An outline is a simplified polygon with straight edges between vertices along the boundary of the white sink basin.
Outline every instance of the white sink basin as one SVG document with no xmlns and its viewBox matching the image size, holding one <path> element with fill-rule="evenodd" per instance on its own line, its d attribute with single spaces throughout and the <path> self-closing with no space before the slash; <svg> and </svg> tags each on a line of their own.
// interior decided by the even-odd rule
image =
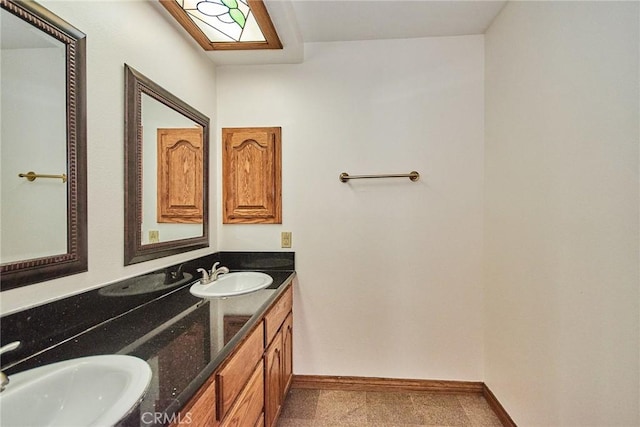
<svg viewBox="0 0 640 427">
<path fill-rule="evenodd" d="M 73 359 L 43 366 L 9 376 L 10 383 L 0 394 L 0 423 L 3 427 L 24 426 L 34 427 L 45 426 L 73 427 L 78 426 L 112 426 L 129 413 L 142 398 L 151 380 L 152 372 L 146 361 L 135 357 L 123 355 L 101 355 Z"/>
<path fill-rule="evenodd" d="M 204 285 L 199 281 L 190 287 L 190 291 L 193 295 L 202 298 L 226 297 L 240 295 L 250 293 L 268 287 L 273 281 L 272 277 L 267 274 L 258 272 L 234 272 L 221 275 L 216 281 Z"/>
</svg>

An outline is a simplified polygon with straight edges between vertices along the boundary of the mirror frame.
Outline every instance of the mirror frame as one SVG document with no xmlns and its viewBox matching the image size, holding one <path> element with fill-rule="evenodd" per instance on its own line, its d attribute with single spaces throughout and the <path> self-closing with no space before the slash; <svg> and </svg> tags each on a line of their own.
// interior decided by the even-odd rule
<svg viewBox="0 0 640 427">
<path fill-rule="evenodd" d="M 124 231 L 125 243 L 124 266 L 202 248 L 209 247 L 209 144 L 210 122 L 209 118 L 192 107 L 125 63 L 125 218 Z M 142 137 L 142 93 L 151 97 L 203 127 L 203 232 L 202 236 L 174 240 L 143 245 L 142 240 Z"/>
<path fill-rule="evenodd" d="M 67 108 L 67 223 L 67 253 L 25 260 L 0 265 L 0 290 L 7 290 L 86 271 L 88 266 L 87 230 L 86 117 L 86 35 L 44 7 L 32 1 L 0 0 L 1 10 L 9 12 L 61 42 L 66 46 Z"/>
</svg>

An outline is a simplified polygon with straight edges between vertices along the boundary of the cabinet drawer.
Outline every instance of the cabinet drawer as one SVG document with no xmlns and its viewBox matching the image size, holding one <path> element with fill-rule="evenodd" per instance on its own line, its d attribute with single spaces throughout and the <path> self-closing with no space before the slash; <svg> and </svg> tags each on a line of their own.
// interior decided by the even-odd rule
<svg viewBox="0 0 640 427">
<path fill-rule="evenodd" d="M 221 424 L 221 427 L 237 427 L 252 426 L 261 417 L 264 398 L 263 363 L 261 362 L 253 372 L 249 381 L 230 411 L 228 415 Z"/>
<path fill-rule="evenodd" d="M 260 322 L 255 329 L 241 345 L 235 353 L 225 364 L 216 377 L 216 381 L 218 386 L 218 403 L 217 420 L 223 419 L 251 375 L 253 371 L 253 367 L 261 360 L 264 348 L 263 343 L 263 326 Z"/>
<path fill-rule="evenodd" d="M 292 309 L 292 287 L 290 286 L 282 295 L 276 303 L 265 316 L 265 340 L 266 344 L 270 343 L 289 313 Z"/>
</svg>

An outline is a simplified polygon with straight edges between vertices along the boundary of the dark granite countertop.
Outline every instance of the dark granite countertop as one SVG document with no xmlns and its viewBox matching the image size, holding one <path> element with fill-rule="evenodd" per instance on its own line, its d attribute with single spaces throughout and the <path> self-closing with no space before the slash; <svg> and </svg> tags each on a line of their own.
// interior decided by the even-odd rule
<svg viewBox="0 0 640 427">
<path fill-rule="evenodd" d="M 147 361 L 152 368 L 153 376 L 150 388 L 137 409 L 120 424 L 124 426 L 145 426 L 157 424 L 151 419 L 159 414 L 168 414 L 163 421 L 167 421 L 183 407 L 263 315 L 269 306 L 293 279 L 295 273 L 291 272 L 287 275 L 266 272 L 274 277 L 274 282 L 269 288 L 244 295 L 221 299 L 199 300 L 189 293 L 188 286 L 163 299 L 155 301 L 136 314 L 134 322 L 128 315 L 98 330 L 87 339 L 87 346 L 96 345 L 92 341 L 101 337 L 120 336 L 127 345 L 119 349 L 116 353 L 133 355 Z M 165 322 L 150 322 L 146 320 L 159 310 L 167 314 Z M 193 304 L 175 314 L 166 307 L 173 304 L 180 307 L 189 300 Z"/>
<path fill-rule="evenodd" d="M 165 425 L 176 419 L 177 413 L 189 400 L 264 314 L 269 305 L 280 295 L 295 276 L 294 270 L 256 270 L 272 275 L 273 283 L 268 288 L 248 294 L 226 298 L 200 299 L 190 294 L 189 289 L 195 279 L 176 287 L 161 295 L 103 321 L 10 365 L 6 372 L 13 373 L 50 363 L 73 358 L 101 354 L 126 354 L 138 357 L 148 362 L 153 373 L 149 389 L 140 403 L 118 426 L 140 426 Z M 10 325 L 3 324 L 3 333 L 12 331 L 23 323 L 28 323 L 34 315 L 26 313 L 8 318 Z M 102 299 L 112 293 L 107 286 L 97 290 Z M 59 316 L 67 318 L 72 310 L 62 310 L 58 307 Z M 107 301 L 113 300 L 113 304 L 118 304 L 118 296 L 109 296 Z M 124 282 L 118 282 L 114 287 L 122 291 Z M 33 344 L 31 351 L 37 350 L 37 345 Z"/>
</svg>

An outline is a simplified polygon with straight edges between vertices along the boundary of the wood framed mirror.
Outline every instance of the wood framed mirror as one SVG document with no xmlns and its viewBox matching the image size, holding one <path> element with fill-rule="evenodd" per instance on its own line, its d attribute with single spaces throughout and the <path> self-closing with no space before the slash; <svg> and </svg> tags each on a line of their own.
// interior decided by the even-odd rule
<svg viewBox="0 0 640 427">
<path fill-rule="evenodd" d="M 125 63 L 125 265 L 141 262 L 209 246 L 208 215 L 209 161 L 209 118 L 192 107 Z"/>
<path fill-rule="evenodd" d="M 36 2 L 0 0 L 2 57 L 2 167 L 2 244 L 0 259 L 0 287 L 2 291 L 77 273 L 87 271 L 86 113 L 86 35 Z"/>
</svg>

